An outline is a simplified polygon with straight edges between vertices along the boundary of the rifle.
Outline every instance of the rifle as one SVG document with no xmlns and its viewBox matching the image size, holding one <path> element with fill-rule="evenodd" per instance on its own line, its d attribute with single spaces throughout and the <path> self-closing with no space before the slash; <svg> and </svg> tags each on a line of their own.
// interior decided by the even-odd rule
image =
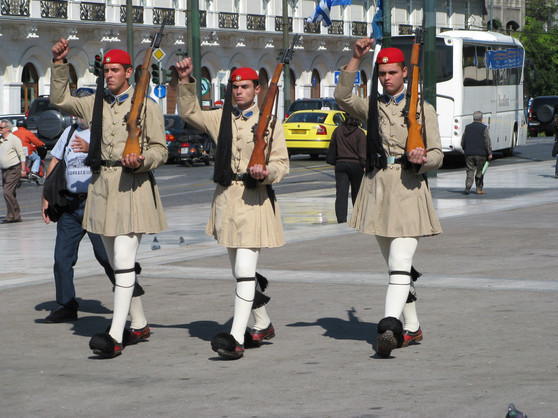
<svg viewBox="0 0 558 418">
<path fill-rule="evenodd" d="M 132 101 L 132 106 L 127 118 L 128 135 L 123 154 L 123 158 L 131 154 L 141 155 L 141 150 L 139 139 L 142 133 L 139 123 L 140 116 L 143 108 L 144 101 L 149 85 L 150 74 L 149 70 L 152 59 L 153 51 L 158 48 L 162 39 L 164 27 L 166 20 L 162 24 L 159 32 L 153 34 L 151 46 L 147 50 L 140 70 L 140 77 L 135 89 Z"/>
<path fill-rule="evenodd" d="M 271 113 L 274 106 L 278 90 L 277 84 L 281 75 L 284 65 L 289 63 L 294 52 L 294 48 L 300 37 L 300 34 L 295 34 L 290 47 L 284 50 L 281 55 L 280 60 L 276 67 L 274 74 L 272 78 L 262 106 L 260 112 L 258 123 L 254 135 L 256 144 L 251 156 L 248 166 L 250 168 L 257 164 L 262 165 L 264 170 L 266 166 L 265 149 L 267 145 L 264 138 L 268 132 L 268 128 L 272 117 Z"/>
<path fill-rule="evenodd" d="M 410 76 L 406 96 L 406 105 L 403 111 L 404 116 L 407 118 L 409 127 L 408 136 L 406 147 L 406 151 L 409 152 L 417 148 L 421 148 L 425 149 L 425 144 L 423 139 L 422 130 L 423 126 L 417 121 L 417 112 L 419 97 L 419 74 L 420 70 L 418 65 L 420 49 L 421 45 L 424 41 L 424 33 L 422 29 L 416 29 L 415 43 L 413 44 L 410 65 Z"/>
</svg>

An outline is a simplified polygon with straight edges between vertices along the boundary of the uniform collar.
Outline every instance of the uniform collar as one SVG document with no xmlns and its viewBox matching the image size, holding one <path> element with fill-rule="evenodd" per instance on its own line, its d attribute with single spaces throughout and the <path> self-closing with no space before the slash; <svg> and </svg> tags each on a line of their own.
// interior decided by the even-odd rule
<svg viewBox="0 0 558 418">
<path fill-rule="evenodd" d="M 243 120 L 246 120 L 250 118 L 255 112 L 256 108 L 256 104 L 253 104 L 250 108 L 243 111 L 242 111 L 236 107 L 233 110 L 233 114 L 237 120 L 241 116 Z"/>
<path fill-rule="evenodd" d="M 126 91 L 118 95 L 115 95 L 109 92 L 106 97 L 106 101 L 112 105 L 116 102 L 120 103 L 119 104 L 123 102 L 130 97 L 130 91 L 133 87 L 131 85 Z"/>
<path fill-rule="evenodd" d="M 386 94 L 383 95 L 384 100 L 386 104 L 390 104 L 390 102 L 393 102 L 394 104 L 398 104 L 404 99 L 406 91 L 406 89 L 403 89 L 400 93 L 393 96 Z"/>
</svg>

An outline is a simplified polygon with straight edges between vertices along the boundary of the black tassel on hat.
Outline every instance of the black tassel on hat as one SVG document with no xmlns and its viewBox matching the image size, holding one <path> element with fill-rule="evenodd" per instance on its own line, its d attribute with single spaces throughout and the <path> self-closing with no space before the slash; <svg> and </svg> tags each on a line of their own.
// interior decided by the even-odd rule
<svg viewBox="0 0 558 418">
<path fill-rule="evenodd" d="M 226 90 L 224 104 L 221 119 L 220 128 L 217 141 L 217 145 L 214 157 L 214 168 L 213 181 L 227 188 L 232 182 L 234 174 L 231 167 L 232 147 L 232 89 L 232 81 L 229 80 Z"/>
<path fill-rule="evenodd" d="M 387 168 L 387 160 L 385 151 L 382 145 L 379 129 L 378 110 L 378 65 L 375 63 L 373 72 L 371 93 L 369 97 L 369 109 L 367 125 L 366 152 L 366 172 L 371 174 L 374 168 L 383 169 Z"/>
<path fill-rule="evenodd" d="M 90 166 L 93 172 L 99 172 L 102 160 L 101 157 L 101 148 L 103 131 L 102 128 L 104 94 L 104 73 L 102 70 L 99 76 L 98 75 L 97 81 L 95 97 L 93 111 L 90 142 L 88 155 L 84 162 L 86 166 Z"/>
</svg>

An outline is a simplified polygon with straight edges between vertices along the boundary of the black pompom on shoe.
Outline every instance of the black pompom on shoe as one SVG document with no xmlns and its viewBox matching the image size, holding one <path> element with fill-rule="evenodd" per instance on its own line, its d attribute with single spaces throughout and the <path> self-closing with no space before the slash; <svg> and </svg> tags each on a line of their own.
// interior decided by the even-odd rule
<svg viewBox="0 0 558 418">
<path fill-rule="evenodd" d="M 104 358 L 113 358 L 121 354 L 123 350 L 123 345 L 117 342 L 107 333 L 98 333 L 93 336 L 89 342 L 89 346 L 93 353 L 100 356 Z"/>
<path fill-rule="evenodd" d="M 401 347 L 404 341 L 403 332 L 403 325 L 399 319 L 392 317 L 385 317 L 378 323 L 377 354 L 383 357 L 389 357 L 393 349 Z"/>
<path fill-rule="evenodd" d="M 227 360 L 235 360 L 243 357 L 244 351 L 244 346 L 238 343 L 232 335 L 228 333 L 219 333 L 212 338 L 211 343 L 212 350 L 218 353 L 219 356 Z"/>
</svg>

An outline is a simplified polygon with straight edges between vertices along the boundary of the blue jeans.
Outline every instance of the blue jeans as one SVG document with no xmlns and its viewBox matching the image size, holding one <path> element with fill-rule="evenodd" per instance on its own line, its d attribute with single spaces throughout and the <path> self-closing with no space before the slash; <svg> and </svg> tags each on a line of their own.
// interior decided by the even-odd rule
<svg viewBox="0 0 558 418">
<path fill-rule="evenodd" d="M 83 237 L 87 233 L 93 246 L 94 254 L 96 258 L 104 269 L 110 280 L 114 283 L 114 273 L 109 261 L 103 244 L 100 235 L 86 232 L 82 227 L 82 222 L 86 200 L 82 199 L 68 197 L 69 204 L 67 209 L 61 216 L 57 224 L 57 232 L 54 255 L 54 275 L 56 290 L 56 301 L 61 305 L 73 309 L 78 309 L 78 303 L 75 298 L 75 290 L 73 281 L 74 275 L 74 267 L 78 259 L 78 255 L 79 245 Z"/>
<path fill-rule="evenodd" d="M 40 156 L 36 153 L 38 152 L 32 152 L 27 158 L 33 162 L 31 169 L 31 172 L 36 173 L 38 173 L 40 168 L 40 160 L 41 162 Z"/>
</svg>

